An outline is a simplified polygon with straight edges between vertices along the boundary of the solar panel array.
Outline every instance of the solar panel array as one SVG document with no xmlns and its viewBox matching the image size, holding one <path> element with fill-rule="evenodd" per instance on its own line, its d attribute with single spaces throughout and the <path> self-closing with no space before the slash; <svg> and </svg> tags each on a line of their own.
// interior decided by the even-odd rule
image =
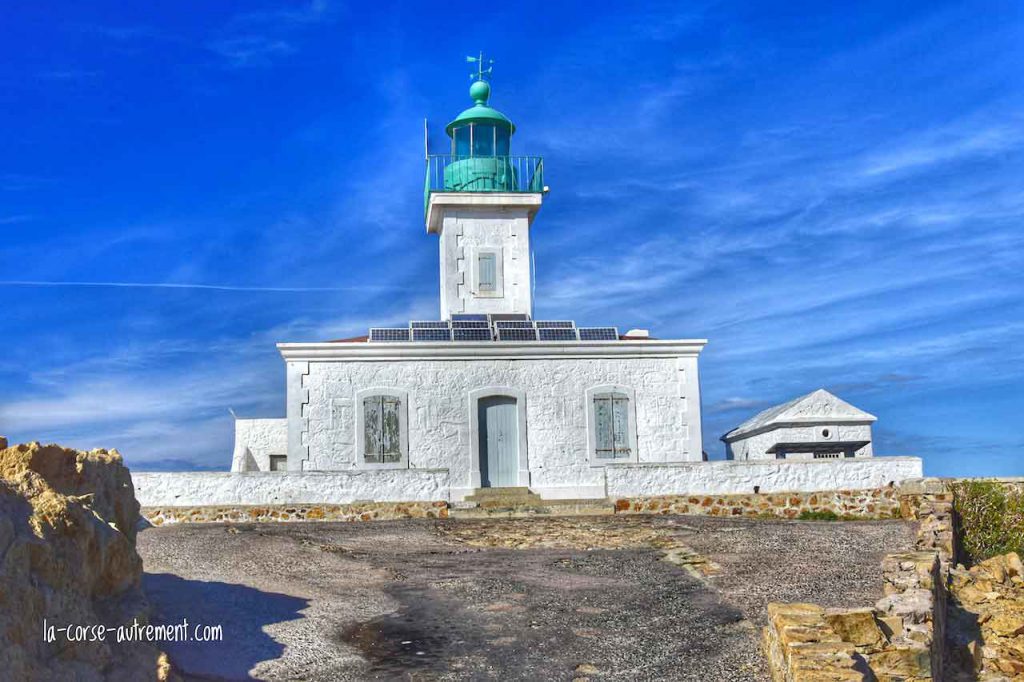
<svg viewBox="0 0 1024 682">
<path fill-rule="evenodd" d="M 497 341 L 534 341 L 538 340 L 537 334 L 537 330 L 533 328 L 505 327 L 497 327 Z"/>
<path fill-rule="evenodd" d="M 412 328 L 412 341 L 451 341 L 452 337 L 451 329 L 446 326 L 445 328 Z"/>
<path fill-rule="evenodd" d="M 373 342 L 477 342 L 496 341 L 503 342 L 548 341 L 614 341 L 619 339 L 617 327 L 589 327 L 577 328 L 572 320 L 531 320 L 523 314 L 456 314 L 449 320 L 410 321 L 408 328 L 370 328 L 369 340 Z"/>
<path fill-rule="evenodd" d="M 408 342 L 410 339 L 410 328 L 370 328 L 369 340 L 375 342 Z"/>
<path fill-rule="evenodd" d="M 577 330 L 573 328 L 538 328 L 539 341 L 577 341 Z"/>
<path fill-rule="evenodd" d="M 616 327 L 592 327 L 590 328 L 579 328 L 579 340 L 584 341 L 614 340 L 618 340 L 618 332 Z"/>
<path fill-rule="evenodd" d="M 493 337 L 490 328 L 467 328 L 453 327 L 452 332 L 452 340 L 457 341 L 492 341 Z"/>
</svg>

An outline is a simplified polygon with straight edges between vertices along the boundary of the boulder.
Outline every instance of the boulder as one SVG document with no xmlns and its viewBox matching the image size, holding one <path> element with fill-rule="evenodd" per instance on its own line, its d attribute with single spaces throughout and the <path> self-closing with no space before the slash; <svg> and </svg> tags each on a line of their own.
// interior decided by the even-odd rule
<svg viewBox="0 0 1024 682">
<path fill-rule="evenodd" d="M 70 642 L 60 633 L 52 643 L 44 640 L 44 624 L 58 628 L 66 626 L 117 626 L 137 621 L 146 624 L 148 609 L 141 587 L 142 562 L 135 549 L 136 523 L 140 515 L 129 472 L 116 451 L 81 452 L 56 446 L 35 443 L 0 448 L 0 547 L 5 548 L 0 555 L 0 670 L 4 679 L 31 680 L 72 679 L 85 682 L 100 681 L 175 679 L 165 656 L 152 643 L 118 644 L 114 632 L 104 640 Z"/>
</svg>

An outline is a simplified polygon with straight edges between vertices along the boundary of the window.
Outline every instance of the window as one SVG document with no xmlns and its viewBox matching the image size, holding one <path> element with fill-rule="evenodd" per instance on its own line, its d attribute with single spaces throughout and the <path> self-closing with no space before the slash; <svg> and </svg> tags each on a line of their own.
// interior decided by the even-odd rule
<svg viewBox="0 0 1024 682">
<path fill-rule="evenodd" d="M 401 402 L 397 397 L 387 396 L 372 396 L 363 399 L 364 428 L 363 439 L 364 446 L 363 455 L 364 462 L 370 464 L 387 464 L 400 462 L 402 458 L 401 439 L 401 427 L 399 414 Z"/>
<path fill-rule="evenodd" d="M 813 459 L 838 459 L 841 457 L 841 453 L 837 452 L 833 452 L 813 452 Z"/>
<path fill-rule="evenodd" d="M 493 126 L 486 125 L 474 124 L 473 129 L 472 138 L 473 156 L 494 156 L 494 140 L 495 130 Z"/>
<path fill-rule="evenodd" d="M 497 270 L 495 253 L 480 253 L 478 256 L 478 291 L 491 293 L 496 290 Z"/>
<path fill-rule="evenodd" d="M 501 247 L 481 247 L 472 250 L 467 256 L 470 265 L 471 275 L 471 291 L 476 297 L 503 298 L 503 274 L 502 251 Z"/>
<path fill-rule="evenodd" d="M 497 127 L 496 130 L 496 145 L 495 152 L 497 156 L 509 156 L 509 149 L 510 133 L 508 129 Z"/>
<path fill-rule="evenodd" d="M 587 391 L 589 426 L 589 450 L 592 465 L 602 465 L 619 462 L 638 462 L 633 391 L 627 387 L 617 386 L 594 387 Z"/>
<path fill-rule="evenodd" d="M 409 401 L 407 391 L 393 388 L 371 388 L 357 392 L 355 396 L 355 442 L 354 465 L 361 468 L 407 468 L 409 448 L 407 414 Z"/>
<path fill-rule="evenodd" d="M 454 154 L 461 157 L 466 157 L 470 156 L 470 131 L 471 129 L 469 125 L 454 129 L 454 137 L 453 141 L 454 149 Z"/>
<path fill-rule="evenodd" d="M 627 396 L 617 393 L 607 393 L 594 396 L 596 455 L 598 459 L 613 459 L 628 458 L 632 455 L 629 443 L 629 423 L 628 414 L 629 400 Z"/>
<path fill-rule="evenodd" d="M 271 454 L 269 457 L 269 471 L 287 471 L 287 455 L 277 455 Z"/>
</svg>

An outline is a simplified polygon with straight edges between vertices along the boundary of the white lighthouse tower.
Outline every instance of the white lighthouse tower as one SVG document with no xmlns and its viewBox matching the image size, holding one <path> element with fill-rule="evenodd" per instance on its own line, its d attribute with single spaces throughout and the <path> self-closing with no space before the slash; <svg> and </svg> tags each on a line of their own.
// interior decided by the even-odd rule
<svg viewBox="0 0 1024 682">
<path fill-rule="evenodd" d="M 469 91 L 474 103 L 447 125 L 446 131 L 451 140 L 451 154 L 428 156 L 426 211 L 427 232 L 440 235 L 440 317 L 449 321 L 453 315 L 503 315 L 532 317 L 530 226 L 543 200 L 543 162 L 539 157 L 511 156 L 510 143 L 516 127 L 507 117 L 488 104 L 491 88 L 486 79 L 491 69 L 485 69 L 482 56 L 470 59 L 478 63 L 478 69 Z"/>
</svg>

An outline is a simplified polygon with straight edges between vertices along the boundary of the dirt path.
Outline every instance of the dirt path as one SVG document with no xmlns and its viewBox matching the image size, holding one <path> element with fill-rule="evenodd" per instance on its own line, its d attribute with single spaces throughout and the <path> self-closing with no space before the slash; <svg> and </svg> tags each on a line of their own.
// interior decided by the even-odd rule
<svg viewBox="0 0 1024 682">
<path fill-rule="evenodd" d="M 162 621 L 224 625 L 225 642 L 168 644 L 173 659 L 192 679 L 343 680 L 542 680 L 603 679 L 737 681 L 766 679 L 756 641 L 766 602 L 772 600 L 807 600 L 836 605 L 867 605 L 880 595 L 879 561 L 885 552 L 911 547 L 911 527 L 899 522 L 817 523 L 730 520 L 693 517 L 534 518 L 521 521 L 406 521 L 341 524 L 183 525 L 146 530 L 138 538 L 147 573 L 145 587 Z M 662 559 L 663 553 L 650 545 L 655 542 L 683 543 L 716 561 L 720 572 L 703 580 Z"/>
</svg>

